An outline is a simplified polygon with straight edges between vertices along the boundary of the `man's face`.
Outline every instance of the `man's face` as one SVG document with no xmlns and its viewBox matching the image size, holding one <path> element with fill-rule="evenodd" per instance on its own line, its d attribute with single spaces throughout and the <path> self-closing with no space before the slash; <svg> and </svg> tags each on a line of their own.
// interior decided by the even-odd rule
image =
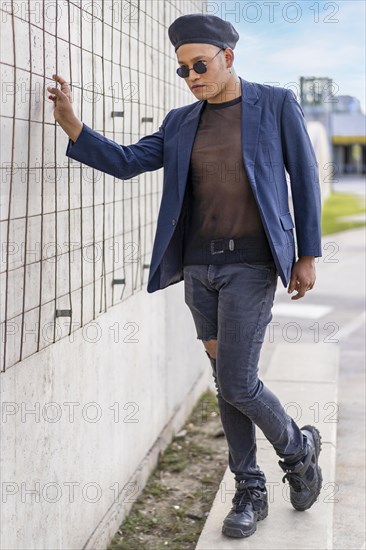
<svg viewBox="0 0 366 550">
<path fill-rule="evenodd" d="M 176 52 L 177 58 L 179 66 L 185 65 L 191 69 L 188 76 L 184 79 L 194 95 L 199 99 L 209 99 L 217 96 L 225 85 L 228 79 L 228 74 L 226 66 L 223 49 L 214 59 L 214 57 L 220 49 L 219 46 L 209 44 L 191 43 L 180 45 Z M 200 60 L 207 64 L 207 71 L 202 74 L 198 74 L 192 68 L 194 63 Z"/>
</svg>

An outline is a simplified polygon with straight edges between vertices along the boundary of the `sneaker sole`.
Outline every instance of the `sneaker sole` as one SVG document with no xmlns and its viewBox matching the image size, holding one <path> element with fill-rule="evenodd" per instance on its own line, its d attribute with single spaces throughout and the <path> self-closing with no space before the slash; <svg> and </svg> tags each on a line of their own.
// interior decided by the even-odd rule
<svg viewBox="0 0 366 550">
<path fill-rule="evenodd" d="M 320 493 L 322 485 L 323 480 L 322 475 L 322 471 L 320 467 L 317 462 L 316 468 L 317 473 L 318 477 L 318 482 L 317 489 L 316 493 L 311 500 L 309 500 L 306 504 L 302 506 L 298 506 L 296 503 L 292 503 L 295 509 L 299 511 L 304 511 L 310 508 L 316 501 Z M 301 430 L 306 430 L 312 433 L 315 444 L 315 448 L 316 458 L 317 461 L 320 453 L 322 444 L 321 443 L 322 438 L 319 431 L 316 427 L 310 425 L 306 425 L 301 428 Z"/>
<path fill-rule="evenodd" d="M 231 527 L 226 527 L 224 524 L 222 528 L 222 533 L 227 536 L 233 538 L 244 538 L 250 536 L 255 533 L 256 529 L 256 523 L 251 531 L 243 531 L 238 527 L 239 528 Z M 256 522 L 257 522 L 264 519 L 268 516 L 268 509 L 269 511 L 268 505 L 264 510 L 257 514 Z"/>
</svg>

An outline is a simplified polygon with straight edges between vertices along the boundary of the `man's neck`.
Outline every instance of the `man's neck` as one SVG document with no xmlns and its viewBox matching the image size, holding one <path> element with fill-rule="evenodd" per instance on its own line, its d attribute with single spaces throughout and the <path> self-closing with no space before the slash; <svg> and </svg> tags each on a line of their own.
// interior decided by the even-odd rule
<svg viewBox="0 0 366 550">
<path fill-rule="evenodd" d="M 240 78 L 236 75 L 232 75 L 232 76 L 228 81 L 225 86 L 218 95 L 213 98 L 208 99 L 207 102 L 213 104 L 226 102 L 234 99 L 242 95 L 241 84 Z"/>
</svg>

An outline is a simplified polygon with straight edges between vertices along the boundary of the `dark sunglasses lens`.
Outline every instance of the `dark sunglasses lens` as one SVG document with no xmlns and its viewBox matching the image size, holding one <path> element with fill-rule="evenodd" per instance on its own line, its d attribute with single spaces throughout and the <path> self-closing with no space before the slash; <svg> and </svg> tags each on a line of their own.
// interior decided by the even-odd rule
<svg viewBox="0 0 366 550">
<path fill-rule="evenodd" d="M 176 72 L 177 72 L 178 76 L 180 76 L 182 78 L 187 78 L 185 77 L 189 76 L 189 71 L 188 67 L 184 66 L 182 66 L 178 68 Z"/>
<path fill-rule="evenodd" d="M 196 73 L 201 74 L 205 73 L 207 70 L 206 65 L 201 61 L 197 61 L 193 66 L 194 69 Z"/>
</svg>

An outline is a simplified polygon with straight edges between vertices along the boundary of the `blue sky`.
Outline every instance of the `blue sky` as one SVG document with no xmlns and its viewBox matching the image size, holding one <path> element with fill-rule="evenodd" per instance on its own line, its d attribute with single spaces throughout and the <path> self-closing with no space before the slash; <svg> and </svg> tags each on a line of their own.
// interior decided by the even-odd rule
<svg viewBox="0 0 366 550">
<path fill-rule="evenodd" d="M 240 39 L 235 48 L 235 66 L 237 74 L 248 80 L 263 83 L 276 83 L 280 86 L 291 86 L 294 82 L 298 84 L 300 76 L 328 77 L 333 79 L 333 88 L 335 95 L 353 95 L 361 101 L 361 107 L 365 113 L 365 34 L 366 2 L 362 0 L 343 0 L 334 2 L 307 0 L 292 2 L 286 0 L 262 1 L 213 1 L 207 0 L 206 12 L 216 15 L 231 22 L 240 34 Z"/>
</svg>

